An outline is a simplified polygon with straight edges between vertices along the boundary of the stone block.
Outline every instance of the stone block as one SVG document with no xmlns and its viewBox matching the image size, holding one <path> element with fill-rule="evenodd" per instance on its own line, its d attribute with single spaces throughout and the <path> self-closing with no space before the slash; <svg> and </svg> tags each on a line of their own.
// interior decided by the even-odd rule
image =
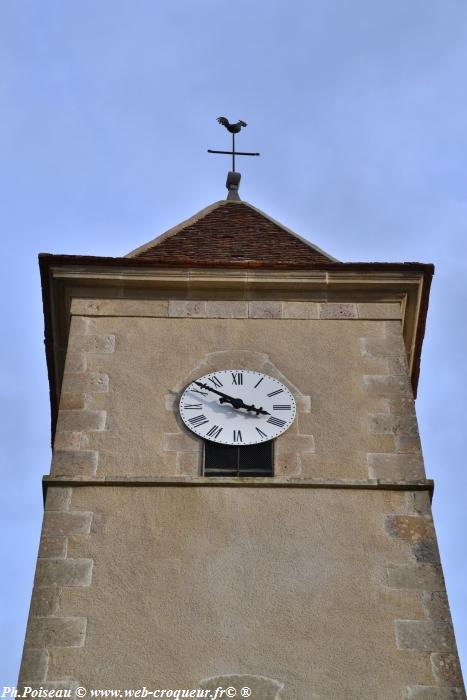
<svg viewBox="0 0 467 700">
<path fill-rule="evenodd" d="M 301 466 L 302 462 L 300 454 L 295 452 L 280 452 L 276 455 L 274 469 L 275 476 L 298 476 L 301 472 Z"/>
<path fill-rule="evenodd" d="M 67 538 L 62 536 L 60 537 L 42 537 L 40 541 L 38 558 L 65 558 L 67 553 Z"/>
<path fill-rule="evenodd" d="M 367 457 L 370 478 L 374 478 L 384 480 L 419 480 L 425 478 L 423 462 L 421 455 L 409 454 L 375 453 L 369 453 Z"/>
<path fill-rule="evenodd" d="M 385 336 L 402 336 L 402 325 L 400 321 L 390 320 L 384 321 L 384 330 Z"/>
<path fill-rule="evenodd" d="M 453 650 L 455 644 L 451 626 L 444 623 L 435 623 L 430 620 L 395 620 L 397 646 L 400 650 L 406 650 L 444 652 Z"/>
<path fill-rule="evenodd" d="M 319 304 L 312 302 L 282 302 L 282 318 L 287 319 L 319 319 Z"/>
<path fill-rule="evenodd" d="M 431 515 L 431 504 L 429 492 L 426 490 L 422 491 L 415 491 L 407 494 L 407 500 L 409 511 L 414 512 L 421 515 Z"/>
<path fill-rule="evenodd" d="M 164 300 L 136 299 L 81 299 L 72 299 L 71 310 L 72 315 L 109 316 L 150 317 L 167 317 L 168 313 L 168 301 Z"/>
<path fill-rule="evenodd" d="M 34 681 L 40 682 L 46 680 L 48 667 L 48 650 L 44 648 L 37 649 L 29 648 L 24 650 L 19 676 L 20 676 L 21 682 Z"/>
<path fill-rule="evenodd" d="M 413 686 L 407 688 L 406 695 L 406 700 L 465 700 L 465 695 L 462 688 L 448 687 L 441 688 L 428 686 Z"/>
<path fill-rule="evenodd" d="M 369 414 L 369 429 L 371 433 L 378 434 L 387 434 L 409 436 L 418 436 L 418 427 L 415 415 L 397 415 L 381 413 Z"/>
<path fill-rule="evenodd" d="M 164 436 L 164 451 L 199 452 L 200 447 L 199 439 L 188 433 L 166 433 Z"/>
<path fill-rule="evenodd" d="M 421 563 L 429 563 L 439 565 L 440 562 L 438 548 L 435 540 L 419 540 L 413 543 L 412 550 L 415 560 Z"/>
<path fill-rule="evenodd" d="M 85 352 L 74 352 L 69 350 L 66 355 L 65 368 L 65 373 L 70 372 L 85 372 L 87 367 L 86 356 Z"/>
<path fill-rule="evenodd" d="M 168 307 L 168 315 L 171 317 L 206 317 L 206 301 L 170 300 Z"/>
<path fill-rule="evenodd" d="M 85 617 L 49 617 L 45 618 L 33 618 L 31 619 L 26 640 L 26 646 L 34 648 L 49 647 L 78 647 L 83 646 L 85 638 L 87 621 Z"/>
<path fill-rule="evenodd" d="M 48 486 L 45 508 L 45 511 L 51 510 L 56 511 L 67 511 L 70 505 L 72 496 L 72 489 L 58 485 Z"/>
<path fill-rule="evenodd" d="M 176 469 L 178 474 L 188 476 L 199 476 L 201 469 L 199 452 L 179 452 L 176 456 Z"/>
<path fill-rule="evenodd" d="M 422 597 L 424 609 L 425 609 L 427 616 L 434 620 L 441 621 L 446 621 L 450 622 L 451 618 L 447 596 L 443 587 L 443 589 L 436 591 L 427 591 L 423 593 Z"/>
<path fill-rule="evenodd" d="M 275 448 L 276 454 L 279 455 L 286 453 L 311 453 L 315 452 L 315 447 L 313 435 L 304 435 L 287 433 L 279 436 L 276 441 Z"/>
<path fill-rule="evenodd" d="M 248 318 L 248 302 L 244 301 L 206 301 L 206 316 L 210 318 Z"/>
<path fill-rule="evenodd" d="M 442 686 L 448 686 L 461 688 L 463 684 L 463 680 L 458 658 L 455 654 L 443 653 L 431 653 L 431 662 L 433 674 L 438 684 Z"/>
<path fill-rule="evenodd" d="M 408 375 L 409 370 L 408 366 L 408 362 L 405 355 L 398 357 L 388 357 L 387 359 L 388 375 Z"/>
<path fill-rule="evenodd" d="M 73 373 L 69 372 L 64 375 L 62 387 L 62 392 L 75 393 L 94 393 L 107 392 L 109 383 L 108 375 L 103 373 L 95 372 Z"/>
<path fill-rule="evenodd" d="M 440 569 L 429 564 L 414 564 L 406 565 L 390 564 L 387 569 L 387 583 L 389 588 L 435 592 L 444 591 L 444 581 Z"/>
<path fill-rule="evenodd" d="M 62 560 L 56 559 L 40 559 L 37 564 L 36 577 L 36 585 L 46 587 L 55 585 L 59 586 L 76 587 L 85 587 L 90 585 L 92 577 L 92 571 L 93 563 L 92 559 L 66 559 Z"/>
<path fill-rule="evenodd" d="M 362 354 L 373 357 L 406 357 L 406 352 L 402 337 L 396 336 L 383 337 L 385 338 L 375 337 L 369 337 L 361 338 L 361 342 Z"/>
<path fill-rule="evenodd" d="M 319 316 L 322 319 L 354 319 L 358 318 L 357 309 L 356 305 L 352 303 L 320 303 Z"/>
<path fill-rule="evenodd" d="M 72 535 L 89 534 L 92 520 L 92 512 L 70 511 L 53 511 L 49 510 L 44 514 L 43 535 L 46 537 L 60 535 Z"/>
<path fill-rule="evenodd" d="M 415 403 L 413 398 L 388 398 L 388 404 L 389 412 L 396 415 L 415 415 Z"/>
<path fill-rule="evenodd" d="M 100 410 L 67 410 L 59 412 L 57 427 L 57 431 L 99 431 L 104 430 L 106 421 L 106 411 Z"/>
<path fill-rule="evenodd" d="M 81 449 L 79 448 L 84 445 L 84 440 L 85 434 L 77 431 L 59 431 L 61 432 L 56 432 L 54 440 L 54 450 L 60 449 L 67 450 Z M 74 410 L 72 409 L 65 409 L 61 406 L 60 412 L 63 410 Z"/>
<path fill-rule="evenodd" d="M 432 540 L 435 536 L 432 519 L 427 517 L 404 515 L 387 515 L 385 518 L 385 525 L 387 533 L 391 536 L 403 539 L 413 543 L 419 540 Z"/>
<path fill-rule="evenodd" d="M 396 452 L 403 454 L 421 454 L 421 447 L 420 440 L 418 436 L 397 435 L 395 438 L 395 442 Z"/>
<path fill-rule="evenodd" d="M 395 376 L 387 375 L 364 375 L 363 380 L 364 389 L 368 394 L 387 397 L 412 397 L 412 390 L 407 377 L 401 375 Z"/>
<path fill-rule="evenodd" d="M 85 396 L 81 393 L 66 393 L 62 392 L 60 398 L 60 410 L 76 410 L 85 408 Z"/>
<path fill-rule="evenodd" d="M 311 413 L 311 397 L 306 395 L 299 394 L 295 394 L 294 396 L 296 404 L 297 412 L 300 413 Z"/>
<path fill-rule="evenodd" d="M 30 612 L 31 616 L 45 617 L 58 615 L 60 606 L 60 589 L 56 586 L 49 587 L 36 587 L 33 594 L 31 604 L 31 608 Z"/>
<path fill-rule="evenodd" d="M 357 308 L 358 318 L 372 320 L 387 320 L 385 319 L 397 320 L 401 319 L 401 308 L 399 303 L 358 303 Z"/>
<path fill-rule="evenodd" d="M 92 319 L 87 318 L 82 316 L 78 316 L 74 315 L 71 319 L 70 330 L 70 338 L 76 336 L 85 335 L 91 332 L 94 328 Z"/>
<path fill-rule="evenodd" d="M 52 465 L 52 472 L 55 476 L 96 475 L 98 460 L 98 452 L 91 450 L 55 450 L 53 454 Z"/>
<path fill-rule="evenodd" d="M 115 352 L 115 335 L 111 334 L 102 335 L 96 334 L 92 334 L 90 335 L 72 335 L 70 338 L 70 348 L 74 351 L 81 351 L 89 353 L 107 354 Z"/>
<path fill-rule="evenodd" d="M 274 301 L 251 301 L 249 304 L 249 318 L 278 319 L 282 317 L 282 303 Z"/>
</svg>

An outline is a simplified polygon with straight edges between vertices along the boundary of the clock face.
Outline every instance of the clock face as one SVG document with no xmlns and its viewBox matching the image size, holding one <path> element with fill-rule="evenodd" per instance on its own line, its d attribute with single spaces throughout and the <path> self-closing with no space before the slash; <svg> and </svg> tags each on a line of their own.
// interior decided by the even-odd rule
<svg viewBox="0 0 467 700">
<path fill-rule="evenodd" d="M 180 401 L 180 415 L 186 426 L 202 438 L 219 443 L 238 446 L 256 444 L 273 439 L 288 429 L 293 422 L 296 412 L 295 401 L 289 389 L 277 379 L 256 371 L 229 369 L 210 373 L 191 383 L 182 394 Z"/>
</svg>

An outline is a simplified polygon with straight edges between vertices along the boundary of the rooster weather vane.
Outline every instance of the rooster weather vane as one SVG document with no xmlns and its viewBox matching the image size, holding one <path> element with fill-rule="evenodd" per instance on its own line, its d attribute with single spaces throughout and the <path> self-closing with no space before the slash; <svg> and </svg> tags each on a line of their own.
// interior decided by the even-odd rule
<svg viewBox="0 0 467 700">
<path fill-rule="evenodd" d="M 259 156 L 259 153 L 243 152 L 239 152 L 235 150 L 235 134 L 239 133 L 241 129 L 247 126 L 247 123 L 242 120 L 240 120 L 235 123 L 230 123 L 226 117 L 221 116 L 216 120 L 232 134 L 232 151 L 224 151 L 208 149 L 208 153 L 232 155 L 232 170 L 228 173 L 226 185 L 228 192 L 227 199 L 231 199 L 240 200 L 238 192 L 241 176 L 241 174 L 235 170 L 235 156 Z"/>
</svg>

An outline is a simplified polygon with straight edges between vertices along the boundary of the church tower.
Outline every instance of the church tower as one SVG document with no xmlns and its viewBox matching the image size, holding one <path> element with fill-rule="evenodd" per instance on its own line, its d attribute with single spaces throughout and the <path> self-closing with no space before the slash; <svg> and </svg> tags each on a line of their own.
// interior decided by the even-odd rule
<svg viewBox="0 0 467 700">
<path fill-rule="evenodd" d="M 256 700 L 460 700 L 464 694 L 431 513 L 432 482 L 425 475 L 414 404 L 433 266 L 419 263 L 341 263 L 243 200 L 232 198 L 216 203 L 122 258 L 40 255 L 52 415 L 53 456 L 50 476 L 44 477 L 45 512 L 20 679 L 22 687 L 64 690 L 90 699 L 92 690 L 141 691 L 138 697 L 249 697 Z"/>
</svg>

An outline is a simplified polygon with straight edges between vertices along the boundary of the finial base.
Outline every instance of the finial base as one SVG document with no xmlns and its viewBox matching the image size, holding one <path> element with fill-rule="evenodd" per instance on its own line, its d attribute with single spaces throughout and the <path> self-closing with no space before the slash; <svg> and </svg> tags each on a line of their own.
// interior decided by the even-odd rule
<svg viewBox="0 0 467 700">
<path fill-rule="evenodd" d="M 227 200 L 241 200 L 238 193 L 241 177 L 241 173 L 229 171 L 227 176 L 226 187 L 228 190 Z"/>
</svg>

